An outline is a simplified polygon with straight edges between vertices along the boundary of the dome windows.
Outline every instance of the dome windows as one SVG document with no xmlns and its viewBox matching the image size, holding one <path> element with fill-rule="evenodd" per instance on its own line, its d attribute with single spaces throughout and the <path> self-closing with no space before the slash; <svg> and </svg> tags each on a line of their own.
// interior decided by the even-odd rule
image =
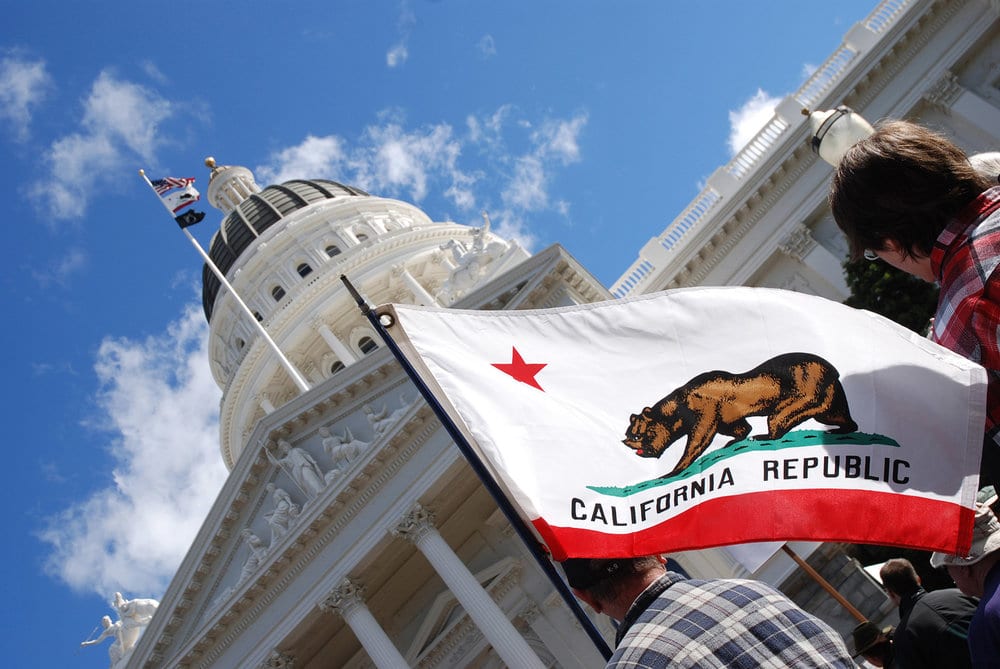
<svg viewBox="0 0 1000 669">
<path fill-rule="evenodd" d="M 346 365 L 340 360 L 335 360 L 330 366 L 330 375 L 332 376 L 346 368 Z"/>
<path fill-rule="evenodd" d="M 361 352 L 366 355 L 371 352 L 377 349 L 378 345 L 370 336 L 366 336 L 361 338 L 358 342 L 358 347 Z"/>
<path fill-rule="evenodd" d="M 311 267 L 308 263 L 303 262 L 297 266 L 296 270 L 299 275 L 304 278 L 309 275 L 313 271 Z"/>
<path fill-rule="evenodd" d="M 325 250 L 326 253 L 329 258 L 332 258 L 342 253 L 342 251 L 336 244 L 331 244 L 326 247 Z"/>
<path fill-rule="evenodd" d="M 273 298 L 276 302 L 280 301 L 286 294 L 286 291 L 279 285 L 275 285 L 271 290 L 271 294 Z"/>
</svg>

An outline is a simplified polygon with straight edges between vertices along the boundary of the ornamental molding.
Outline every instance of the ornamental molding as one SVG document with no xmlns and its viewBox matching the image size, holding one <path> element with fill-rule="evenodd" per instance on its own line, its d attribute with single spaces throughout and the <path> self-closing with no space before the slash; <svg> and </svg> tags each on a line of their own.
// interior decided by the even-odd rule
<svg viewBox="0 0 1000 669">
<path fill-rule="evenodd" d="M 947 70 L 934 84 L 932 84 L 924 94 L 924 99 L 949 114 L 950 109 L 965 90 L 963 86 L 959 83 L 957 76 Z"/>
<path fill-rule="evenodd" d="M 362 583 L 346 578 L 332 590 L 318 605 L 322 611 L 339 615 L 346 618 L 352 610 L 360 606 L 365 606 L 366 588 Z"/>
<path fill-rule="evenodd" d="M 816 247 L 818 243 L 812 236 L 811 230 L 805 225 L 800 223 L 787 235 L 778 246 L 778 250 L 800 262 L 804 261 L 805 256 Z"/>
<path fill-rule="evenodd" d="M 295 669 L 295 659 L 293 655 L 275 649 L 264 662 L 259 665 L 259 669 Z"/>
<path fill-rule="evenodd" d="M 434 512 L 418 503 L 411 509 L 391 531 L 392 535 L 417 544 L 425 537 L 437 531 L 435 526 L 436 516 Z"/>
<path fill-rule="evenodd" d="M 208 668 L 251 625 L 302 571 L 367 505 L 440 428 L 428 407 L 420 405 L 401 421 L 399 431 L 360 459 L 356 475 L 350 485 L 330 486 L 320 498 L 301 512 L 295 530 L 273 551 L 269 551 L 268 559 L 255 574 L 229 593 L 222 593 L 222 601 L 215 601 L 219 585 L 204 589 L 202 579 L 210 574 L 225 574 L 232 566 L 236 548 L 225 548 L 225 540 L 214 538 L 182 594 L 182 598 L 191 599 L 196 591 L 204 590 L 200 609 L 183 619 L 199 621 L 187 636 L 188 643 L 172 655 L 182 664 Z M 181 617 L 172 616 L 163 632 L 158 633 L 154 651 L 164 655 L 169 648 L 167 639 L 180 637 Z M 252 465 L 252 470 L 259 473 L 271 466 L 259 451 Z M 217 564 L 219 555 L 226 555 L 225 563 Z M 251 476 L 255 486 L 260 480 L 259 474 Z M 214 537 L 221 535 L 223 529 L 218 527 Z"/>
</svg>

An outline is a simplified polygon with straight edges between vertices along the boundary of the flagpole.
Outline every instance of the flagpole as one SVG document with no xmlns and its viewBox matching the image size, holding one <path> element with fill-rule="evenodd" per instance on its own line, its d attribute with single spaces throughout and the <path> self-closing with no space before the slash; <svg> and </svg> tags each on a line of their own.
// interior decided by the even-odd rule
<svg viewBox="0 0 1000 669">
<path fill-rule="evenodd" d="M 181 230 L 203 258 L 206 264 L 229 292 L 274 353 L 301 393 L 305 393 L 310 390 L 310 385 L 286 357 L 251 310 L 243 301 L 222 273 L 186 227 L 182 227 Z M 174 213 L 162 199 L 142 168 L 139 173 L 161 203 L 167 210 L 174 220 Z"/>
<path fill-rule="evenodd" d="M 782 550 L 801 568 L 854 617 L 860 622 L 864 622 L 868 619 L 842 595 L 810 565 L 789 547 L 787 543 L 782 545 Z"/>
<path fill-rule="evenodd" d="M 362 311 L 436 415 L 488 492 L 529 551 L 604 658 L 608 660 L 612 654 L 611 649 L 580 605 L 537 539 L 514 508 L 459 429 L 403 354 L 374 311 L 345 275 L 341 275 L 341 280 Z"/>
</svg>

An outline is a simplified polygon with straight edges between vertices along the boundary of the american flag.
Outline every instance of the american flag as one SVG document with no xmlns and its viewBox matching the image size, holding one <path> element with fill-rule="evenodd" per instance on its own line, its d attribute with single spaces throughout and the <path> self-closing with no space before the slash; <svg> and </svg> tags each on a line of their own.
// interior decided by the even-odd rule
<svg viewBox="0 0 1000 669">
<path fill-rule="evenodd" d="M 173 189 L 186 187 L 196 180 L 191 177 L 185 178 L 165 177 L 150 182 L 157 194 L 162 195 Z"/>
</svg>

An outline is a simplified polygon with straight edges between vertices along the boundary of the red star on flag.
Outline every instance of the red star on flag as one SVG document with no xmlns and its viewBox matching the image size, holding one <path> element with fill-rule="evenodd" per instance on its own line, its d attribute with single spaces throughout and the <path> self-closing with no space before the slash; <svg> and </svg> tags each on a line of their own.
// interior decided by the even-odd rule
<svg viewBox="0 0 1000 669">
<path fill-rule="evenodd" d="M 516 380 L 536 388 L 544 392 L 544 390 L 535 379 L 535 375 L 541 371 L 546 365 L 545 363 L 526 363 L 515 347 L 512 347 L 512 361 L 509 363 L 492 363 L 492 366 L 507 374 Z"/>
</svg>

